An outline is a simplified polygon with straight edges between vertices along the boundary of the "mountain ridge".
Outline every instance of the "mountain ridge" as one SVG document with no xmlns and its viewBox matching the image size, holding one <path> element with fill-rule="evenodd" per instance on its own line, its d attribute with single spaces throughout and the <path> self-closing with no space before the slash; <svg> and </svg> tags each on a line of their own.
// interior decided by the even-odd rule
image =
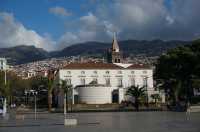
<svg viewBox="0 0 200 132">
<path fill-rule="evenodd" d="M 81 56 L 88 55 L 97 55 L 97 54 L 102 56 L 105 55 L 106 51 L 111 47 L 111 43 L 107 43 L 94 41 L 87 41 L 89 42 L 80 43 L 69 46 L 61 50 L 57 51 L 53 51 L 49 52 L 44 49 L 40 48 L 36 48 L 35 46 L 29 45 L 24 45 L 16 46 L 8 48 L 0 48 L 0 57 L 4 57 L 8 58 L 8 62 L 13 65 L 21 64 L 30 62 L 37 61 L 49 58 L 57 57 L 72 56 L 83 55 Z M 172 41 L 154 40 L 149 41 L 147 40 L 122 40 L 124 41 L 119 41 L 119 46 L 125 57 L 131 55 L 145 54 L 147 56 L 158 56 L 165 52 L 169 49 L 174 48 L 181 45 L 190 44 L 190 41 L 170 40 Z"/>
</svg>

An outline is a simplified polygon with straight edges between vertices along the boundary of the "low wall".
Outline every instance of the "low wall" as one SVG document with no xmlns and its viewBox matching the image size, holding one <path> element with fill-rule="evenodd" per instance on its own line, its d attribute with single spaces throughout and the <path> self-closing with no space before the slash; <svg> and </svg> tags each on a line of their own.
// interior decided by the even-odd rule
<svg viewBox="0 0 200 132">
<path fill-rule="evenodd" d="M 79 87 L 78 90 L 79 95 L 79 99 L 81 103 L 92 104 L 103 104 L 112 103 L 112 89 L 111 87 L 97 86 L 91 86 L 87 87 Z"/>
</svg>

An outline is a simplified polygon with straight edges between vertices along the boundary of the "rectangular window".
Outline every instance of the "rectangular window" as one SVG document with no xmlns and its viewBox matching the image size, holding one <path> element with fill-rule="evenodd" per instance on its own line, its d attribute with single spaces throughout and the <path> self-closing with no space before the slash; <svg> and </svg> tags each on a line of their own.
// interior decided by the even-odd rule
<svg viewBox="0 0 200 132">
<path fill-rule="evenodd" d="M 135 78 L 130 78 L 130 80 L 131 86 L 135 86 Z"/>
<path fill-rule="evenodd" d="M 146 87 L 148 86 L 147 81 L 147 77 L 144 77 L 143 80 L 143 86 Z"/>
<path fill-rule="evenodd" d="M 98 82 L 97 78 L 93 78 L 93 83 L 94 81 L 97 85 L 98 83 Z"/>
<path fill-rule="evenodd" d="M 105 78 L 106 84 L 106 86 L 110 86 L 110 78 Z"/>
<path fill-rule="evenodd" d="M 81 85 L 85 85 L 85 78 L 81 78 L 80 83 L 81 81 Z"/>
<path fill-rule="evenodd" d="M 71 79 L 69 77 L 67 80 L 66 78 L 66 83 L 67 85 L 71 85 Z"/>
<path fill-rule="evenodd" d="M 122 78 L 118 78 L 118 86 L 121 87 L 123 86 Z"/>
</svg>

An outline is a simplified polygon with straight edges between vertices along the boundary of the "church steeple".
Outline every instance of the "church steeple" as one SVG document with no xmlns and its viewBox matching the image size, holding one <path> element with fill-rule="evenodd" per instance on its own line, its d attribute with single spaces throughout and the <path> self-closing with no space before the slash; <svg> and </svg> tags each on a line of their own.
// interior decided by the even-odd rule
<svg viewBox="0 0 200 132">
<path fill-rule="evenodd" d="M 119 52 L 119 46 L 116 38 L 116 34 L 114 32 L 113 38 L 112 47 L 112 51 L 117 52 Z"/>
<path fill-rule="evenodd" d="M 123 60 L 121 59 L 123 59 L 122 54 L 122 52 L 120 51 L 118 43 L 116 38 L 116 34 L 114 33 L 113 37 L 112 46 L 108 51 L 107 56 L 107 62 L 110 63 L 122 63 Z"/>
</svg>

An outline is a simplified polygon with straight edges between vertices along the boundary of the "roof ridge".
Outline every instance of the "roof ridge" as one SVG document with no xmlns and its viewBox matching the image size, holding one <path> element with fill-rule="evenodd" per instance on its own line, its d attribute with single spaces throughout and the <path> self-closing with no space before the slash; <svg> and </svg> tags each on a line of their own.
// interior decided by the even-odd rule
<svg viewBox="0 0 200 132">
<path fill-rule="evenodd" d="M 89 62 L 82 63 L 74 62 L 76 63 L 71 63 L 64 66 L 63 69 L 150 69 L 151 67 L 152 66 L 141 64 L 133 64 L 125 68 L 125 67 L 111 63 L 103 63 L 99 62 L 95 63 L 87 63 Z"/>
</svg>

